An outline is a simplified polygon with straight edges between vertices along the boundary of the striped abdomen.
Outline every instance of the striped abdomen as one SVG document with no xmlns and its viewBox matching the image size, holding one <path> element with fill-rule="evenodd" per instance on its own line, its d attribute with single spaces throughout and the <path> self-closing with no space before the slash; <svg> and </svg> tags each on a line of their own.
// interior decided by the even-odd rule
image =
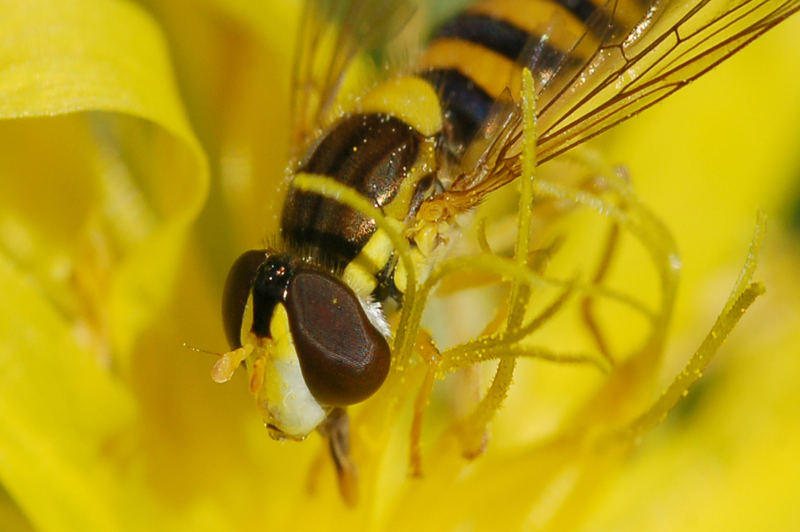
<svg viewBox="0 0 800 532">
<path fill-rule="evenodd" d="M 572 63 L 581 64 L 595 48 L 599 29 L 586 23 L 595 18 L 600 0 L 489 0 L 475 5 L 445 22 L 435 31 L 418 67 L 416 78 L 405 78 L 382 85 L 362 100 L 362 112 L 350 115 L 333 124 L 297 171 L 328 176 L 359 191 L 390 218 L 402 224 L 431 189 L 437 169 L 444 167 L 441 158 L 458 158 L 488 116 L 494 103 L 508 87 L 513 95 L 519 93 L 522 57 L 530 57 L 526 63 L 540 75 Z M 290 189 L 282 217 L 282 234 L 290 250 L 319 265 L 342 272 L 347 283 L 361 292 L 374 290 L 392 273 L 388 267 L 393 250 L 386 236 L 377 231 L 375 221 L 334 200 Z M 636 0 L 621 0 L 628 11 L 615 10 L 615 22 L 624 18 L 632 20 L 642 11 Z"/>
<path fill-rule="evenodd" d="M 543 79 L 556 70 L 583 64 L 596 49 L 597 40 L 610 29 L 610 20 L 617 27 L 630 27 L 643 14 L 643 5 L 637 0 L 618 0 L 614 6 L 609 1 L 604 13 L 597 12 L 606 5 L 606 0 L 490 0 L 477 3 L 443 23 L 434 33 L 421 62 L 419 72 L 435 86 L 441 96 L 445 126 L 451 150 L 457 155 L 466 147 L 488 115 L 494 102 L 508 88 L 510 97 L 517 98 L 521 84 L 521 65 L 525 64 Z"/>
</svg>

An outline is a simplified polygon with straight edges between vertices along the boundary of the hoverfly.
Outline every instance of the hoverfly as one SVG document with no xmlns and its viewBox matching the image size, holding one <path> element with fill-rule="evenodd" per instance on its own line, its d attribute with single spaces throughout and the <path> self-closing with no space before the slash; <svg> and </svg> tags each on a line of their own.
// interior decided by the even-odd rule
<svg viewBox="0 0 800 532">
<path fill-rule="evenodd" d="M 536 160 L 544 163 L 643 110 L 682 87 L 800 9 L 799 0 L 487 0 L 471 4 L 436 27 L 409 71 L 395 70 L 348 106 L 340 106 L 340 94 L 355 58 L 383 48 L 405 25 L 415 8 L 406 0 L 308 0 L 302 17 L 293 76 L 292 138 L 296 154 L 288 169 L 291 176 L 324 175 L 358 192 L 406 237 L 414 264 L 423 272 L 442 251 L 454 218 L 475 208 L 486 196 L 522 175 L 523 120 L 519 99 L 523 66 L 532 72 L 536 89 Z M 231 348 L 215 365 L 212 375 L 217 382 L 226 382 L 240 365 L 247 365 L 252 392 L 272 438 L 301 440 L 318 428 L 327 437 L 339 472 L 347 466 L 347 407 L 370 397 L 381 387 L 391 368 L 390 330 L 382 306 L 392 300 L 401 305 L 410 275 L 385 231 L 370 216 L 331 198 L 290 185 L 274 247 L 246 251 L 233 264 L 226 282 L 222 307 L 225 333 Z"/>
</svg>

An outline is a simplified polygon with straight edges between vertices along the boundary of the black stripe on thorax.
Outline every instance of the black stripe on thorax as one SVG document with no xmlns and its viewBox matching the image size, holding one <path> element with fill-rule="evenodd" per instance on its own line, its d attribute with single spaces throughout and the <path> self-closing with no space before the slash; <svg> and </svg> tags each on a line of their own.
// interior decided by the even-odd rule
<svg viewBox="0 0 800 532">
<path fill-rule="evenodd" d="M 387 115 L 374 113 L 352 115 L 343 119 L 332 127 L 321 141 L 314 147 L 299 171 L 325 175 L 353 188 L 370 200 L 377 207 L 385 206 L 394 198 L 403 179 L 417 158 L 422 135 L 401 120 Z M 376 229 L 373 220 L 334 200 L 311 193 L 300 192 L 290 188 L 284 207 L 281 221 L 282 235 L 293 249 L 327 266 L 343 268 L 358 255 Z"/>
</svg>

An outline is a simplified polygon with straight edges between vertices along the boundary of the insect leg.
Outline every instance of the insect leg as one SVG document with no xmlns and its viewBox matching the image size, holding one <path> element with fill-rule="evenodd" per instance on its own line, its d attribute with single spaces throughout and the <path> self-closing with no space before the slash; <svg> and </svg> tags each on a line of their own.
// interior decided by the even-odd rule
<svg viewBox="0 0 800 532">
<path fill-rule="evenodd" d="M 329 414 L 319 429 L 327 438 L 332 459 L 336 470 L 340 492 L 344 501 L 350 506 L 354 506 L 358 499 L 358 472 L 357 468 L 350 458 L 350 451 L 349 416 L 344 408 L 334 408 Z"/>
</svg>

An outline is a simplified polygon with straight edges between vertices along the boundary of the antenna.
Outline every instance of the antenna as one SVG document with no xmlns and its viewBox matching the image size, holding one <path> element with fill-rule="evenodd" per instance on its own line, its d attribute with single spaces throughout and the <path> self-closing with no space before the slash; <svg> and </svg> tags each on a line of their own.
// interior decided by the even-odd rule
<svg viewBox="0 0 800 532">
<path fill-rule="evenodd" d="M 186 342 L 183 342 L 181 346 L 194 352 L 214 355 L 220 358 L 223 354 L 218 352 L 204 349 L 196 347 L 190 345 Z"/>
</svg>

